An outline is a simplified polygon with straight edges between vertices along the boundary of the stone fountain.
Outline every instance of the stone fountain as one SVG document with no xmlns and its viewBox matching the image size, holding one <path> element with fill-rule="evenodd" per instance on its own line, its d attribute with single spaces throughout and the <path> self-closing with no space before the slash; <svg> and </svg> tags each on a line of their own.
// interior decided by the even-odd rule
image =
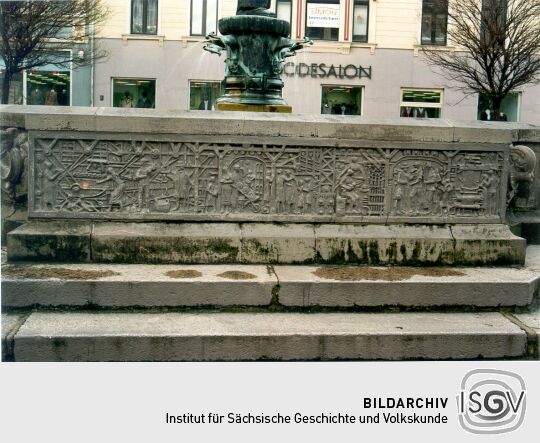
<svg viewBox="0 0 540 443">
<path fill-rule="evenodd" d="M 289 113 L 293 110 L 282 97 L 283 82 L 280 77 L 283 70 L 283 60 L 294 55 L 296 51 L 312 43 L 309 39 L 298 41 L 289 38 L 290 24 L 286 21 L 277 19 L 275 13 L 269 10 L 270 0 L 239 0 L 236 16 L 222 18 L 219 22 L 219 29 L 221 36 L 211 33 L 206 36 L 208 43 L 203 47 L 206 51 L 219 54 L 225 49 L 227 53 L 224 84 L 225 94 L 215 102 L 217 110 L 281 112 Z"/>
</svg>

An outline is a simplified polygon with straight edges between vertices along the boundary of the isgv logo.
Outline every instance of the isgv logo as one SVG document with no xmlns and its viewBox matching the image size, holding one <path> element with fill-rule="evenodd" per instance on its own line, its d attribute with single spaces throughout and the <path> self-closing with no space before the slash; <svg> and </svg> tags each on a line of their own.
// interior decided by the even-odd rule
<svg viewBox="0 0 540 443">
<path fill-rule="evenodd" d="M 500 434 L 514 431 L 523 423 L 526 407 L 526 394 L 525 383 L 521 376 L 509 371 L 489 369 L 477 369 L 468 372 L 462 380 L 460 392 L 457 397 L 459 420 L 460 424 L 466 431 L 477 434 Z"/>
</svg>

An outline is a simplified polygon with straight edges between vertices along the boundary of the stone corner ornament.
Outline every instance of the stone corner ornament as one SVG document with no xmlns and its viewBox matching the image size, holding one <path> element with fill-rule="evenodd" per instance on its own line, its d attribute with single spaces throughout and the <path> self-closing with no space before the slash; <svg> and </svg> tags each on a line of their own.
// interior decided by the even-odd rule
<svg viewBox="0 0 540 443">
<path fill-rule="evenodd" d="M 532 188 L 535 177 L 535 171 L 537 159 L 534 151 L 529 147 L 522 145 L 517 145 L 511 147 L 509 184 L 508 195 L 508 207 L 518 209 L 532 209 L 536 207 L 535 197 L 535 193 Z"/>
<path fill-rule="evenodd" d="M 0 157 L 2 188 L 2 201 L 7 204 L 20 203 L 26 201 L 28 191 L 27 186 L 28 164 L 28 133 L 24 130 L 16 128 L 7 128 L 0 131 Z"/>
</svg>

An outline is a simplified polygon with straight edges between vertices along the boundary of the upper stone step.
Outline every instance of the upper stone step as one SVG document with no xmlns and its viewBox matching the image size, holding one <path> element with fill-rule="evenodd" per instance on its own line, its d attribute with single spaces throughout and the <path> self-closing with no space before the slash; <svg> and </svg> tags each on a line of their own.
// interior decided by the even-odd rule
<svg viewBox="0 0 540 443">
<path fill-rule="evenodd" d="M 2 304 L 5 309 L 38 307 L 98 307 L 103 308 L 136 307 L 264 307 L 273 309 L 291 307 L 337 307 L 342 308 L 386 306 L 418 307 L 441 306 L 474 306 L 478 307 L 523 306 L 530 304 L 540 285 L 540 246 L 529 246 L 526 264 L 523 268 L 508 267 L 504 268 L 428 267 L 310 266 L 198 265 L 43 264 L 8 264 L 3 266 Z"/>
</svg>

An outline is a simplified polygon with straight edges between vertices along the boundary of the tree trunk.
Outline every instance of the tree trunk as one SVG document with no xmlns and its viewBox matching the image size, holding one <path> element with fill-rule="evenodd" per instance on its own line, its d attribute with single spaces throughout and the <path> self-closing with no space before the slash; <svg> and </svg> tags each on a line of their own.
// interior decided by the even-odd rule
<svg viewBox="0 0 540 443">
<path fill-rule="evenodd" d="M 6 70 L 4 73 L 4 77 L 2 83 L 2 96 L 1 103 L 4 104 L 8 104 L 9 102 L 9 96 L 11 83 L 13 75 L 10 71 Z"/>
<path fill-rule="evenodd" d="M 496 96 L 492 96 L 493 112 L 493 120 L 498 121 L 502 120 L 501 118 L 501 114 L 500 110 L 502 102 L 502 101 L 504 97 Z"/>
</svg>

